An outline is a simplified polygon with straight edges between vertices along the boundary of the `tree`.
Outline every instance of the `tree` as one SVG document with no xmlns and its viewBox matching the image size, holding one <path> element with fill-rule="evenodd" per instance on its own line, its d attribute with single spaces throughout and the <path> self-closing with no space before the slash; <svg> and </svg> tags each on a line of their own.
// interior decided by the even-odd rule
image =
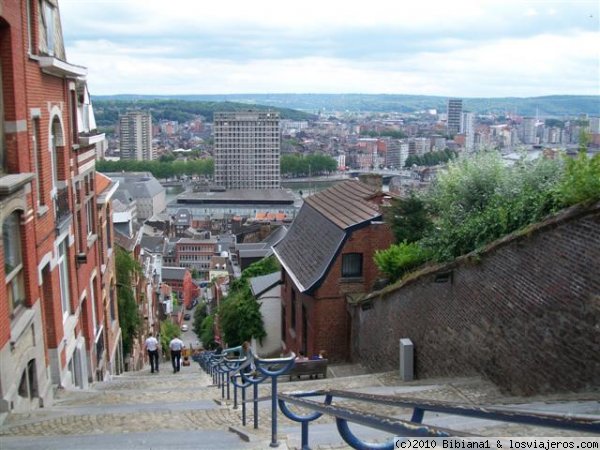
<svg viewBox="0 0 600 450">
<path fill-rule="evenodd" d="M 199 336 L 204 348 L 212 348 L 216 347 L 214 331 L 215 316 L 216 315 L 212 314 L 205 317 L 201 324 L 201 333 Z"/>
<path fill-rule="evenodd" d="M 409 197 L 404 199 L 394 199 L 391 205 L 385 212 L 385 218 L 391 227 L 397 242 L 406 242 L 411 243 L 419 240 L 428 232 L 432 225 L 432 223 L 428 216 L 425 202 L 416 196 L 412 191 Z"/>
<path fill-rule="evenodd" d="M 202 324 L 204 320 L 207 316 L 207 305 L 203 302 L 196 307 L 194 312 L 193 323 L 192 327 L 197 336 L 201 337 L 202 333 Z"/>
<path fill-rule="evenodd" d="M 134 297 L 134 292 L 132 288 L 132 278 L 135 273 L 140 271 L 140 266 L 129 253 L 117 246 L 116 251 L 115 265 L 117 278 L 117 292 L 119 316 L 119 320 L 123 338 L 123 348 L 124 354 L 128 354 L 132 351 L 133 340 L 137 335 L 141 321 L 138 310 L 138 306 Z"/>
<path fill-rule="evenodd" d="M 270 274 L 281 269 L 275 257 L 271 256 L 254 263 L 244 270 L 241 277 L 231 283 L 228 295 L 222 301 L 218 311 L 220 328 L 223 340 L 231 346 L 239 345 L 244 341 L 255 338 L 260 340 L 266 336 L 263 319 L 260 310 L 260 305 L 252 294 L 249 281 L 251 277 Z"/>
</svg>

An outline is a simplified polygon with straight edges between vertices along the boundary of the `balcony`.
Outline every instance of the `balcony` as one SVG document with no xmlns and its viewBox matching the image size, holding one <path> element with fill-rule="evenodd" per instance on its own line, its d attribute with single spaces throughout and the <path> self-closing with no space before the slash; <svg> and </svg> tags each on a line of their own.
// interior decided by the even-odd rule
<svg viewBox="0 0 600 450">
<path fill-rule="evenodd" d="M 68 189 L 66 186 L 58 189 L 54 201 L 56 220 L 56 232 L 58 236 L 68 229 L 69 226 L 72 219 L 72 212 L 70 208 L 69 203 Z"/>
</svg>

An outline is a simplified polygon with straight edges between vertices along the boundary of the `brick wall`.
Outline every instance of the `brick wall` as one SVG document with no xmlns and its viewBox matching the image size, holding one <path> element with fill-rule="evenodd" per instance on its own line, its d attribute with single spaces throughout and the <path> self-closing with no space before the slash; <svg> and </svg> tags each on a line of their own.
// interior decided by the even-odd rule
<svg viewBox="0 0 600 450">
<path fill-rule="evenodd" d="M 349 308 L 353 315 L 353 350 L 363 364 L 376 371 L 399 369 L 399 338 L 411 338 L 415 347 L 415 374 L 417 378 L 477 374 L 485 376 L 507 391 L 517 394 L 530 394 L 560 390 L 575 390 L 600 383 L 600 203 L 587 208 L 575 207 L 530 228 L 526 232 L 514 234 L 494 243 L 479 253 L 473 253 L 446 265 L 427 269 L 400 284 L 372 295 L 360 304 Z"/>
</svg>

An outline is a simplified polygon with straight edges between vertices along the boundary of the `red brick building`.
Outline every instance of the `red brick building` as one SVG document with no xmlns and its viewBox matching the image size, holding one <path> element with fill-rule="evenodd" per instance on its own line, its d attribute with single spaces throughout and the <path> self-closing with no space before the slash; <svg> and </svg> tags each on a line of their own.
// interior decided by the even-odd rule
<svg viewBox="0 0 600 450">
<path fill-rule="evenodd" d="M 199 291 L 198 287 L 193 282 L 190 271 L 184 267 L 164 267 L 163 265 L 161 273 L 161 281 L 169 285 L 182 301 L 182 305 L 186 307 L 191 306 L 194 297 L 198 295 Z"/>
<path fill-rule="evenodd" d="M 351 359 L 350 349 L 351 337 L 350 316 L 347 306 L 347 298 L 369 292 L 379 274 L 372 258 L 376 250 L 388 248 L 393 243 L 393 236 L 388 225 L 383 222 L 381 207 L 383 196 L 381 192 L 359 181 L 347 180 L 307 198 L 286 236 L 272 248 L 282 266 L 282 336 L 286 349 L 297 353 L 301 351 L 309 356 L 316 354 L 321 350 L 326 350 L 330 359 L 340 361 Z"/>
<path fill-rule="evenodd" d="M 104 246 L 99 245 L 99 234 L 109 227 L 99 228 L 95 168 L 95 145 L 105 138 L 97 131 L 85 79 L 86 69 L 66 61 L 57 0 L 2 1 L 0 12 L 0 219 L 3 231 L 3 242 L 0 251 L 4 263 L 0 269 L 0 347 L 0 411 L 24 411 L 47 404 L 52 400 L 53 387 L 84 387 L 107 372 L 107 337 L 104 314 L 117 300 L 108 294 L 105 305 L 102 290 L 103 272 L 100 262 Z"/>
</svg>

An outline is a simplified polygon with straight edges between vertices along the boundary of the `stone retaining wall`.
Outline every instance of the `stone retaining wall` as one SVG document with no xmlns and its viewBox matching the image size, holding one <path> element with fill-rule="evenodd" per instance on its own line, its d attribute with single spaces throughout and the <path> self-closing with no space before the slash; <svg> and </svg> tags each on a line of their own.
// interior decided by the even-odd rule
<svg viewBox="0 0 600 450">
<path fill-rule="evenodd" d="M 478 374 L 490 379 L 507 392 L 525 394 L 580 389 L 594 385 L 600 387 L 600 202 L 590 207 L 575 207 L 536 225 L 495 242 L 480 252 L 470 254 L 446 265 L 427 268 L 399 283 L 369 296 L 359 304 L 351 306 L 353 355 L 364 365 L 373 370 L 393 370 L 399 368 L 399 338 L 410 338 L 414 344 L 416 378 Z"/>
</svg>

